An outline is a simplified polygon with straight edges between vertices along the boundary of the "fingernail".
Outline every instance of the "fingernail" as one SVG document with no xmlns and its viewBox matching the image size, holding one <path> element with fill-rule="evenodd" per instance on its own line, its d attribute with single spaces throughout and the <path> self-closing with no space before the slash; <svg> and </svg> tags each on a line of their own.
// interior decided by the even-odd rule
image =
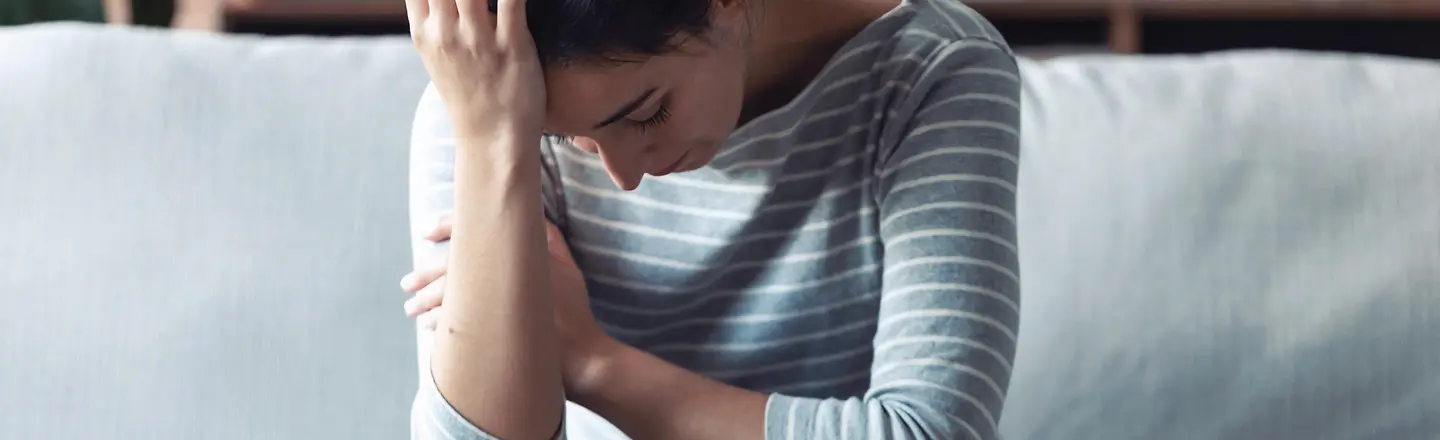
<svg viewBox="0 0 1440 440">
<path fill-rule="evenodd" d="M 416 281 L 416 277 L 414 273 L 410 273 L 402 277 L 400 281 L 400 285 L 403 290 L 408 291 L 412 290 L 414 285 Z"/>
</svg>

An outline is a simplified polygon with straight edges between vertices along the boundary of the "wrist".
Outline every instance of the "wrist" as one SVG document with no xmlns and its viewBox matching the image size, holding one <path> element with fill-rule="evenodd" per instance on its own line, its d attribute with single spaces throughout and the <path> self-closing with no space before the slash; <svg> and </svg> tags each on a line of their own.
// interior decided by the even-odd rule
<svg viewBox="0 0 1440 440">
<path fill-rule="evenodd" d="M 486 175 L 499 177 L 517 171 L 527 174 L 539 169 L 539 148 L 541 136 L 540 130 L 527 127 L 517 123 L 497 123 L 488 125 L 472 124 L 465 126 L 457 126 L 455 131 L 456 165 L 457 172 L 462 168 L 480 167 L 486 169 Z"/>
<path fill-rule="evenodd" d="M 504 113 L 494 114 L 451 108 L 448 112 L 451 116 L 455 133 L 459 138 L 486 139 L 522 137 L 539 137 L 543 130 L 542 120 L 538 118 L 523 117 Z"/>
</svg>

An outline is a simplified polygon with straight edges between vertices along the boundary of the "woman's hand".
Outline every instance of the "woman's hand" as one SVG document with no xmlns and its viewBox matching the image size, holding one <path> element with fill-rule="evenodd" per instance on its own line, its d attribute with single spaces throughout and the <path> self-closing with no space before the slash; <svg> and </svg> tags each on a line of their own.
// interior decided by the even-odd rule
<svg viewBox="0 0 1440 440">
<path fill-rule="evenodd" d="M 566 383 L 571 384 L 582 380 L 592 372 L 593 362 L 613 349 L 616 343 L 601 330 L 591 312 L 583 275 L 576 264 L 563 236 L 555 226 L 546 221 L 550 273 L 556 325 L 564 347 L 564 371 Z M 403 290 L 415 295 L 405 302 L 404 308 L 407 315 L 418 320 L 418 324 L 433 331 L 439 308 L 443 306 L 445 278 L 449 264 L 443 262 L 436 267 L 418 270 L 406 275 L 401 282 Z M 437 243 L 449 240 L 454 225 L 449 215 L 442 218 L 434 229 L 424 239 Z"/>
<path fill-rule="evenodd" d="M 406 0 L 411 34 L 425 66 L 453 121 L 457 136 L 487 138 L 512 129 L 524 130 L 523 134 L 539 134 L 543 124 L 546 100 L 542 70 L 526 21 L 526 0 L 499 0 L 497 13 L 489 12 L 486 0 Z"/>
</svg>

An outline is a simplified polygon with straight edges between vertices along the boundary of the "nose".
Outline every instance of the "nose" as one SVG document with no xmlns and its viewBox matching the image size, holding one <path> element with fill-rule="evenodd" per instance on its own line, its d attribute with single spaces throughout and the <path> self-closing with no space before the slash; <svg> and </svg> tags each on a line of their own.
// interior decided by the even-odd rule
<svg viewBox="0 0 1440 440">
<path fill-rule="evenodd" d="M 647 149 L 609 148 L 604 147 L 591 139 L 587 146 L 581 146 L 577 144 L 581 149 L 594 153 L 598 152 L 603 165 L 609 176 L 616 186 L 626 191 L 631 191 L 638 187 L 648 165 L 646 162 L 648 154 L 642 153 Z M 633 154 L 625 150 L 634 151 Z"/>
<path fill-rule="evenodd" d="M 581 150 L 591 154 L 598 154 L 599 150 L 599 143 L 595 139 L 586 137 L 577 137 L 572 138 L 572 144 Z"/>
</svg>

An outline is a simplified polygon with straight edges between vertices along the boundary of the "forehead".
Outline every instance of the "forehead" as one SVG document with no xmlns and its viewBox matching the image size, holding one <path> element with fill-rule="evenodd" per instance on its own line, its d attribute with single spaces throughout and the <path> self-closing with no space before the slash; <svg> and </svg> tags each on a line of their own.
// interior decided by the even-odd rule
<svg viewBox="0 0 1440 440">
<path fill-rule="evenodd" d="M 572 65 L 547 69 L 545 76 L 547 97 L 547 130 L 563 134 L 583 135 L 591 131 L 595 124 L 605 119 L 650 89 L 659 86 L 664 56 L 656 56 L 634 62 Z"/>
</svg>

